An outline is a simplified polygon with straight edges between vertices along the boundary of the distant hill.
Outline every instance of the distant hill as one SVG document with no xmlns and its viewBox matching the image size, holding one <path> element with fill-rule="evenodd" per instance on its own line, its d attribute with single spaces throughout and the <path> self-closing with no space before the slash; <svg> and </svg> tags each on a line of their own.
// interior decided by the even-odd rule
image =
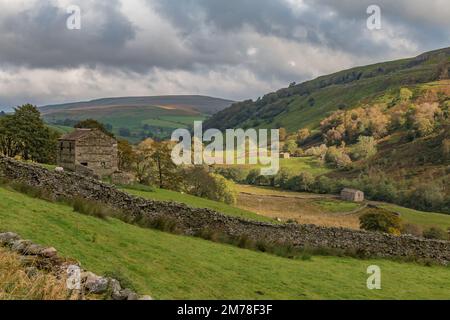
<svg viewBox="0 0 450 320">
<path fill-rule="evenodd" d="M 96 109 L 115 107 L 149 107 L 157 106 L 170 107 L 178 109 L 184 109 L 205 114 L 213 114 L 222 110 L 230 106 L 234 101 L 206 96 L 192 95 L 174 95 L 172 96 L 153 96 L 131 97 L 104 98 L 83 102 L 78 102 L 62 104 L 51 105 L 40 107 L 41 112 L 45 115 L 56 113 L 62 111 Z"/>
<path fill-rule="evenodd" d="M 299 84 L 293 84 L 288 87 L 266 95 L 256 101 L 249 100 L 237 103 L 211 117 L 204 125 L 208 128 L 217 128 L 223 130 L 229 128 L 266 128 L 285 127 L 288 131 L 292 132 L 305 127 L 311 129 L 317 128 L 320 121 L 338 109 L 352 109 L 390 91 L 393 92 L 404 86 L 425 83 L 437 80 L 439 76 L 439 65 L 450 62 L 450 48 L 445 48 L 420 55 L 414 58 L 405 59 L 349 69 Z"/>
<path fill-rule="evenodd" d="M 117 135 L 133 142 L 139 141 L 147 137 L 158 138 L 167 138 L 173 129 L 190 127 L 195 120 L 204 120 L 210 116 L 230 106 L 234 101 L 204 96 L 190 95 L 174 96 L 130 97 L 107 98 L 83 102 L 78 102 L 54 105 L 39 107 L 45 121 L 53 125 L 66 126 L 73 126 L 76 122 L 89 118 L 95 119 L 103 123 Z"/>
</svg>

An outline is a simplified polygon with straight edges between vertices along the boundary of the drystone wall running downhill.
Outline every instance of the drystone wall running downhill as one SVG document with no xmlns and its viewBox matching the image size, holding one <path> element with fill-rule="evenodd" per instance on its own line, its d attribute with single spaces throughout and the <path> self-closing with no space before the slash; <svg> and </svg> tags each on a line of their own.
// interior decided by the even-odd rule
<svg viewBox="0 0 450 320">
<path fill-rule="evenodd" d="M 88 199 L 102 202 L 114 208 L 122 210 L 131 215 L 153 219 L 162 217 L 173 221 L 180 232 L 187 235 L 194 235 L 205 231 L 218 232 L 234 238 L 245 237 L 254 241 L 282 244 L 300 248 L 325 248 L 342 250 L 348 252 L 356 252 L 375 257 L 400 257 L 429 260 L 444 264 L 450 263 L 450 242 L 444 241 L 422 239 L 409 236 L 398 236 L 339 228 L 328 228 L 311 225 L 303 225 L 291 224 L 279 225 L 252 221 L 224 215 L 208 209 L 198 209 L 174 202 L 167 202 L 153 201 L 133 196 L 118 190 L 113 186 L 77 174 L 65 172 L 53 172 L 36 165 L 27 164 L 7 158 L 0 157 L 0 176 L 13 180 L 18 180 L 29 185 L 44 188 L 56 196 L 72 197 L 77 196 Z"/>
</svg>

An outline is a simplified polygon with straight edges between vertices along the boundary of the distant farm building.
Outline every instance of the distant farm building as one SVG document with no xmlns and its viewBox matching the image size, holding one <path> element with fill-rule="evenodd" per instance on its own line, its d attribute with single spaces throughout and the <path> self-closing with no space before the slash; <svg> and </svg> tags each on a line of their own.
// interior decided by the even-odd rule
<svg viewBox="0 0 450 320">
<path fill-rule="evenodd" d="M 110 175 L 118 171 L 118 148 L 116 140 L 98 129 L 77 129 L 73 132 L 65 135 L 59 139 L 58 144 L 57 162 L 59 166 L 67 170 L 82 174 L 101 177 Z"/>
<path fill-rule="evenodd" d="M 360 202 L 364 201 L 364 192 L 363 192 L 359 190 L 347 188 L 344 188 L 341 192 L 341 197 L 343 200 L 356 202 Z"/>
<path fill-rule="evenodd" d="M 288 153 L 280 153 L 280 158 L 283 159 L 290 159 L 290 154 Z"/>
</svg>

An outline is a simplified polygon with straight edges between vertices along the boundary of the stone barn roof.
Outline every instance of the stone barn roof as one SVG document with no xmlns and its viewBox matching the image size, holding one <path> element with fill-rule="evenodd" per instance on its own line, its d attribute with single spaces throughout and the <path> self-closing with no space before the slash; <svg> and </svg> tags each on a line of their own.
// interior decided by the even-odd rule
<svg viewBox="0 0 450 320">
<path fill-rule="evenodd" d="M 94 133 L 98 135 L 104 137 L 105 140 L 111 141 L 111 143 L 116 143 L 116 139 L 110 136 L 98 129 L 85 129 L 77 128 L 76 130 L 70 133 L 64 135 L 60 138 L 57 140 L 62 141 L 78 141 L 84 138 L 89 136 L 90 134 Z"/>
<path fill-rule="evenodd" d="M 92 129 L 76 129 L 76 130 L 70 133 L 64 135 L 58 140 L 67 140 L 74 141 L 78 140 L 86 135 L 92 131 Z"/>
<path fill-rule="evenodd" d="M 344 188 L 341 192 L 352 193 L 354 193 L 363 192 L 360 190 L 348 188 Z"/>
</svg>

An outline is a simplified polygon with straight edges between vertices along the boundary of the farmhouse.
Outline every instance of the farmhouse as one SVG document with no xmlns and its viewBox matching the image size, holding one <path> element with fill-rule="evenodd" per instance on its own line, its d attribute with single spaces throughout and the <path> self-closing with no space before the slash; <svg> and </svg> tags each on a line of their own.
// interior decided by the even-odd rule
<svg viewBox="0 0 450 320">
<path fill-rule="evenodd" d="M 73 132 L 65 135 L 59 139 L 58 144 L 57 161 L 59 166 L 71 171 L 87 175 L 102 177 L 111 175 L 118 170 L 118 148 L 116 140 L 101 131 L 97 129 L 77 129 Z"/>
<path fill-rule="evenodd" d="M 290 159 L 290 153 L 280 153 L 280 158 L 283 159 Z"/>
<path fill-rule="evenodd" d="M 344 188 L 341 192 L 341 198 L 344 200 L 349 201 L 360 202 L 364 201 L 364 194 L 362 191 L 354 189 L 346 188 Z"/>
</svg>

